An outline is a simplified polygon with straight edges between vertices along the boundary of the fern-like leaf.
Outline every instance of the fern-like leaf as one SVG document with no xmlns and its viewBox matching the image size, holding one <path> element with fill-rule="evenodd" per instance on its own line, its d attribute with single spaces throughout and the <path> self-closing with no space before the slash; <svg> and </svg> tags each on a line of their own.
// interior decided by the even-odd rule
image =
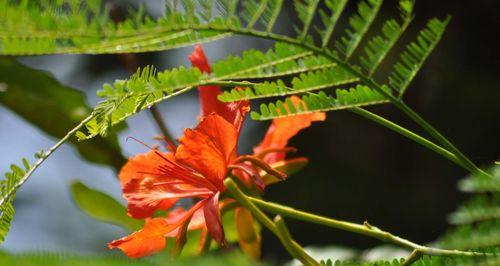
<svg viewBox="0 0 500 266">
<path fill-rule="evenodd" d="M 375 19 L 382 4 L 383 0 L 367 0 L 365 1 L 361 1 L 358 5 L 358 13 L 353 15 L 349 18 L 349 22 L 350 28 L 346 30 L 345 35 L 340 39 L 342 40 L 336 42 L 336 46 L 339 51 L 343 54 L 346 60 L 349 59 L 352 54 L 356 49 L 362 40 L 372 24 Z"/>
<path fill-rule="evenodd" d="M 26 174 L 32 167 L 29 162 L 25 159 L 22 160 L 23 167 L 14 164 L 10 166 L 11 171 L 5 174 L 5 179 L 0 182 L 0 194 L 1 198 L 0 203 L 0 244 L 4 241 L 7 234 L 10 228 L 10 225 L 15 213 L 13 205 L 13 200 L 18 189 L 22 184 L 25 180 L 24 178 Z"/>
<path fill-rule="evenodd" d="M 500 220 L 500 193 L 495 195 L 480 195 L 473 198 L 464 204 L 460 206 L 457 210 L 448 217 L 449 222 L 453 224 L 467 224 L 476 222 L 480 221 L 491 220 L 495 219 Z"/>
<path fill-rule="evenodd" d="M 312 21 L 319 2 L 319 0 L 294 0 L 294 6 L 297 13 L 298 17 L 301 21 L 303 25 L 301 30 L 298 30 L 299 34 L 298 39 L 300 40 L 304 40 L 307 35 L 310 26 Z"/>
<path fill-rule="evenodd" d="M 399 62 L 395 64 L 394 69 L 389 78 L 389 84 L 394 90 L 399 92 L 400 98 L 404 93 L 408 86 L 416 75 L 423 64 L 440 40 L 443 34 L 445 29 L 451 18 L 449 16 L 444 20 L 440 20 L 435 18 L 430 20 L 427 24 L 425 28 L 420 31 L 416 42 L 413 42 L 406 46 L 406 50 L 401 54 Z"/>
<path fill-rule="evenodd" d="M 256 99 L 304 93 L 324 89 L 355 82 L 359 80 L 348 72 L 339 67 L 334 67 L 316 71 L 312 71 L 300 74 L 300 76 L 292 79 L 292 87 L 287 87 L 282 80 L 278 80 L 275 82 L 267 82 L 255 84 L 251 87 L 242 90 L 238 88 L 225 92 L 219 96 L 219 100 L 227 102 L 252 99 Z"/>
<path fill-rule="evenodd" d="M 156 73 L 155 69 L 150 66 L 138 71 L 128 80 L 116 80 L 113 85 L 106 84 L 102 90 L 98 92 L 98 96 L 107 98 L 99 103 L 95 110 L 95 117 L 86 124 L 87 133 L 81 132 L 77 133 L 77 137 L 82 140 L 91 138 L 98 135 L 106 136 L 109 129 L 113 126 L 123 121 L 130 116 L 161 101 L 170 98 L 187 91 L 206 79 L 197 68 L 193 68 L 187 69 L 182 67 L 168 71 Z"/>
<path fill-rule="evenodd" d="M 382 35 L 374 36 L 367 44 L 364 49 L 366 55 L 361 57 L 361 64 L 369 74 L 371 76 L 388 53 L 395 44 L 411 22 L 413 15 L 413 0 L 401 0 L 399 4 L 401 13 L 401 18 L 402 22 L 400 23 L 395 19 L 390 19 L 384 22 L 382 29 Z"/>
<path fill-rule="evenodd" d="M 303 72 L 332 67 L 336 65 L 325 58 L 320 56 L 313 56 L 311 52 L 297 46 L 277 42 L 273 48 L 264 53 L 260 51 L 251 49 L 244 52 L 240 57 L 234 56 L 229 56 L 225 59 L 217 62 L 212 65 L 214 76 L 219 79 L 248 79 L 273 78 L 281 76 L 295 74 Z"/>
<path fill-rule="evenodd" d="M 343 11 L 348 0 L 326 0 L 325 3 L 330 13 L 330 15 L 322 9 L 319 10 L 320 18 L 322 23 L 324 27 L 323 29 L 316 27 L 317 31 L 321 37 L 322 41 L 322 47 L 326 47 L 329 42 L 339 18 Z"/>
<path fill-rule="evenodd" d="M 466 192 L 480 193 L 487 192 L 489 194 L 481 194 L 477 195 L 461 206 L 453 213 L 449 217 L 450 222 L 454 224 L 458 224 L 458 226 L 452 229 L 438 240 L 438 245 L 446 248 L 469 249 L 492 247 L 500 247 L 500 188 L 498 180 L 500 180 L 500 165 L 494 165 L 487 169 L 488 175 L 480 173 L 473 174 L 459 182 L 459 188 Z"/>
<path fill-rule="evenodd" d="M 344 89 L 336 89 L 336 97 L 330 96 L 323 92 L 315 93 L 309 93 L 301 98 L 301 102 L 296 107 L 292 102 L 290 98 L 288 98 L 284 101 L 279 100 L 275 103 L 261 104 L 260 109 L 260 113 L 253 111 L 251 114 L 252 119 L 257 120 L 266 120 L 289 116 L 318 112 L 322 112 L 346 109 L 376 104 L 386 103 L 387 101 L 384 96 L 366 86 L 358 85 L 357 86 L 348 90 Z"/>
</svg>

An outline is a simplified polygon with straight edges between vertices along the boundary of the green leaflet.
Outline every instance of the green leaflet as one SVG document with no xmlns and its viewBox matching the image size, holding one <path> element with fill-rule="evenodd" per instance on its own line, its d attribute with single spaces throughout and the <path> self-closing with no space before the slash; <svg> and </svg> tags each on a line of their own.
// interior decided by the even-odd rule
<svg viewBox="0 0 500 266">
<path fill-rule="evenodd" d="M 449 16 L 443 20 L 436 19 L 436 18 L 429 20 L 425 28 L 420 31 L 416 42 L 413 42 L 407 45 L 405 51 L 400 55 L 400 59 L 394 66 L 393 72 L 389 75 L 389 83 L 392 89 L 399 92 L 399 97 L 402 97 L 408 86 L 416 75 L 427 58 L 433 50 L 440 40 L 448 23 L 452 19 Z"/>
<path fill-rule="evenodd" d="M 108 8 L 101 9 L 98 5 L 78 5 L 76 0 L 72 5 L 64 5 L 51 2 L 43 2 L 38 5 L 27 1 L 24 5 L 3 1 L 0 5 L 0 10 L 4 11 L 0 15 L 0 54 L 19 55 L 51 54 L 62 53 L 83 53 L 90 54 L 113 53 L 127 53 L 166 50 L 191 45 L 202 42 L 211 41 L 229 36 L 230 34 L 207 29 L 195 31 L 188 29 L 189 25 L 199 24 L 200 20 L 194 12 L 181 13 L 174 9 L 166 9 L 165 15 L 156 21 L 146 15 L 141 8 L 136 12 L 132 12 L 126 20 L 116 25 L 110 17 Z M 237 27 L 240 23 L 235 17 L 227 18 L 218 17 L 205 21 L 212 25 L 231 25 Z M 30 9 L 29 16 L 26 15 L 26 9 Z M 202 14 L 207 14 L 209 10 L 203 10 Z M 92 19 L 88 19 L 89 14 L 94 15 Z M 212 8 L 208 4 L 205 9 Z"/>
<path fill-rule="evenodd" d="M 61 138 L 73 127 L 90 114 L 90 108 L 87 104 L 83 93 L 75 89 L 62 85 L 47 73 L 29 68 L 9 58 L 0 58 L 0 82 L 5 88 L 0 94 L 0 103 L 46 133 L 56 138 Z M 106 138 L 97 138 L 87 143 L 81 143 L 72 137 L 71 142 L 77 148 L 80 155 L 90 162 L 112 166 L 118 171 L 126 160 L 121 154 L 121 150 L 118 144 L 115 131 Z"/>
<path fill-rule="evenodd" d="M 246 99 L 258 99 L 271 97 L 291 95 L 320 90 L 350 83 L 358 81 L 358 79 L 340 67 L 332 67 L 316 71 L 312 71 L 300 74 L 299 77 L 295 77 L 293 78 L 291 87 L 287 87 L 283 81 L 278 79 L 276 82 L 263 82 L 244 89 L 237 88 L 226 92 L 219 96 L 219 99 L 226 102 L 235 101 Z"/>
<path fill-rule="evenodd" d="M 308 30 L 310 26 L 315 13 L 317 7 L 319 3 L 319 0 L 294 0 L 294 6 L 298 16 L 299 20 L 302 22 L 303 26 L 301 30 L 296 30 L 299 34 L 298 39 L 300 40 L 304 40 L 304 39 L 307 35 Z"/>
<path fill-rule="evenodd" d="M 213 76 L 219 79 L 254 79 L 271 78 L 301 73 L 313 70 L 331 67 L 336 65 L 322 56 L 315 56 L 310 52 L 301 47 L 280 42 L 277 42 L 272 49 L 270 49 L 265 53 L 257 50 L 251 49 L 243 52 L 241 56 L 228 56 L 223 60 L 218 61 L 212 64 Z"/>
<path fill-rule="evenodd" d="M 345 59 L 349 59 L 352 54 L 358 46 L 365 36 L 377 15 L 381 5 L 382 5 L 382 0 L 368 0 L 366 1 L 360 1 L 358 5 L 358 13 L 353 15 L 349 19 L 349 23 L 350 27 L 345 32 L 344 36 L 338 41 L 335 44 L 338 50 L 344 55 Z"/>
<path fill-rule="evenodd" d="M 105 84 L 103 90 L 99 91 L 98 95 L 106 99 L 101 101 L 95 109 L 96 117 L 86 124 L 87 132 L 85 133 L 81 131 L 76 134 L 80 140 L 93 138 L 98 135 L 106 136 L 111 128 L 113 126 L 123 121 L 130 116 L 146 108 L 163 100 L 173 97 L 189 90 L 200 83 L 205 78 L 198 69 L 194 68 L 187 69 L 183 67 L 180 68 L 157 73 L 155 69 L 150 66 L 138 71 L 128 80 L 116 80 L 113 85 Z"/>
<path fill-rule="evenodd" d="M 278 100 L 274 103 L 265 104 L 261 104 L 259 113 L 254 111 L 251 114 L 252 119 L 259 120 L 266 120 L 295 115 L 317 112 L 323 112 L 337 110 L 348 109 L 353 107 L 357 107 L 385 103 L 389 102 L 383 96 L 366 86 L 358 85 L 357 86 L 349 89 L 337 89 L 335 98 L 323 92 L 315 93 L 309 93 L 301 97 L 301 103 L 296 107 L 288 97 L 285 101 Z"/>
<path fill-rule="evenodd" d="M 322 9 L 319 10 L 320 18 L 323 25 L 323 29 L 318 28 L 320 27 L 315 27 L 322 40 L 322 44 L 321 47 L 326 47 L 329 42 L 340 16 L 344 10 L 345 6 L 348 1 L 346 0 L 325 0 L 325 4 L 331 15 L 328 15 L 326 11 Z"/>
<path fill-rule="evenodd" d="M 458 225 L 450 230 L 438 240 L 438 245 L 445 248 L 468 249 L 472 249 L 492 247 L 500 247 L 500 188 L 498 180 L 500 180 L 500 166 L 495 164 L 486 171 L 492 176 L 483 175 L 479 174 L 471 175 L 459 182 L 459 187 L 462 191 L 467 192 L 475 193 L 474 197 L 462 205 L 448 217 L 450 222 Z"/>
<path fill-rule="evenodd" d="M 23 179 L 26 174 L 32 167 L 28 161 L 23 157 L 22 163 L 22 167 L 17 165 L 12 164 L 10 167 L 10 172 L 5 173 L 5 179 L 0 181 L 0 195 L 2 200 L 0 203 L 0 245 L 4 241 L 6 236 L 9 231 L 11 222 L 12 222 L 15 212 L 13 205 L 13 201 L 18 188 L 23 183 Z"/>
<path fill-rule="evenodd" d="M 382 34 L 374 37 L 368 42 L 364 49 L 365 55 L 360 58 L 361 64 L 370 75 L 372 75 L 382 61 L 387 55 L 387 54 L 395 44 L 406 29 L 410 23 L 413 17 L 413 0 L 401 0 L 399 4 L 400 6 L 400 15 L 402 22 L 400 23 L 394 19 L 390 19 L 384 22 L 381 30 Z"/>
<path fill-rule="evenodd" d="M 122 204 L 110 196 L 100 191 L 88 187 L 80 182 L 76 181 L 72 183 L 70 188 L 72 196 L 77 206 L 84 212 L 95 219 L 104 222 L 120 226 L 131 232 L 138 230 L 142 227 L 143 221 L 141 220 L 134 219 L 127 215 L 127 210 Z"/>
</svg>

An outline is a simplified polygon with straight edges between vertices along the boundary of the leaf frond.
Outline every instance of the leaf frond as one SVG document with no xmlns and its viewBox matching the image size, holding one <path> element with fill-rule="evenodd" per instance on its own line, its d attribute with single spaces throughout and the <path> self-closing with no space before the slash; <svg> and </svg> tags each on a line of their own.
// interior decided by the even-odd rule
<svg viewBox="0 0 500 266">
<path fill-rule="evenodd" d="M 421 30 L 417 38 L 417 41 L 409 44 L 401 55 L 399 61 L 395 65 L 393 71 L 389 77 L 389 83 L 392 89 L 399 92 L 399 97 L 402 97 L 408 86 L 416 75 L 427 58 L 441 39 L 445 29 L 451 18 L 450 16 L 445 19 L 441 20 L 435 18 L 430 20 L 427 24 L 425 28 Z"/>
<path fill-rule="evenodd" d="M 368 42 L 364 49 L 365 54 L 360 58 L 361 64 L 363 67 L 369 74 L 371 76 L 406 29 L 410 23 L 413 17 L 413 0 L 401 0 L 399 4 L 400 10 L 401 24 L 395 19 L 390 19 L 384 22 L 381 30 L 382 34 L 374 37 Z"/>
<path fill-rule="evenodd" d="M 340 40 L 336 42 L 336 46 L 339 52 L 344 55 L 344 59 L 348 60 L 361 42 L 375 19 L 382 4 L 383 0 L 368 0 L 359 2 L 358 7 L 358 13 L 353 15 L 349 18 L 349 22 L 350 28 L 346 29 L 344 36 Z"/>
<path fill-rule="evenodd" d="M 336 89 L 336 97 L 328 95 L 324 92 L 314 93 L 309 93 L 301 97 L 300 105 L 296 106 L 293 104 L 290 98 L 288 98 L 284 101 L 279 100 L 274 103 L 261 104 L 260 108 L 260 112 L 253 111 L 251 114 L 252 119 L 257 120 L 266 120 L 290 116 L 318 112 L 323 112 L 346 109 L 357 107 L 386 103 L 387 101 L 384 96 L 364 85 L 356 85 L 358 86 L 348 89 Z"/>
</svg>

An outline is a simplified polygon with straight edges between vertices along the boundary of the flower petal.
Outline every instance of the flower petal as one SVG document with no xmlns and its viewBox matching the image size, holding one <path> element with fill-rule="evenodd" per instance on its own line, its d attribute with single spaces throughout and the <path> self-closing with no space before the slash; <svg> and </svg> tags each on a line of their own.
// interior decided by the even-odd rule
<svg viewBox="0 0 500 266">
<path fill-rule="evenodd" d="M 218 190 L 223 191 L 224 187 L 222 182 L 226 175 L 227 167 L 236 156 L 237 134 L 236 129 L 222 117 L 215 114 L 211 114 L 203 119 L 197 127 L 193 130 L 189 129 L 185 130 L 185 135 L 179 140 L 181 144 L 177 149 L 175 156 L 175 160 L 192 168 L 207 178 Z"/>
<path fill-rule="evenodd" d="M 199 86 L 198 88 L 201 110 L 201 117 L 205 117 L 212 113 L 216 113 L 226 119 L 229 123 L 233 124 L 238 131 L 240 128 L 246 114 L 249 110 L 249 101 L 240 101 L 226 104 L 218 100 L 218 95 L 222 93 L 220 86 Z M 201 46 L 202 45 L 196 45 L 194 50 L 189 57 L 190 60 L 193 66 L 198 68 L 203 73 L 210 73 L 211 69 L 207 59 Z"/>
<path fill-rule="evenodd" d="M 120 184 L 121 182 L 122 187 L 128 182 L 133 179 L 142 179 L 149 174 L 144 173 L 154 173 L 158 172 L 159 167 L 164 163 L 164 159 L 159 155 L 172 157 L 166 153 L 162 153 L 154 150 L 150 150 L 150 151 L 144 154 L 140 154 L 134 157 L 130 158 L 126 164 L 122 168 L 119 174 Z"/>
<path fill-rule="evenodd" d="M 165 236 L 177 229 L 185 222 L 199 209 L 207 203 L 206 199 L 197 203 L 188 211 L 184 213 L 184 215 L 179 217 L 173 221 L 169 221 L 164 218 L 157 218 L 147 219 L 144 228 L 130 235 L 114 241 L 108 244 L 108 248 L 112 249 L 117 248 L 121 249 L 126 255 L 132 258 L 137 258 L 149 255 L 160 251 L 165 247 L 166 243 Z"/>
<path fill-rule="evenodd" d="M 114 241 L 108 244 L 109 249 L 120 248 L 128 257 L 137 258 L 153 254 L 158 252 L 165 248 L 166 244 L 166 240 L 163 231 L 168 225 L 164 218 L 154 218 L 152 219 L 147 219 L 144 228 L 130 235 Z"/>
<path fill-rule="evenodd" d="M 207 197 L 213 194 L 210 190 L 203 188 L 199 188 L 186 184 L 169 184 L 161 181 L 165 180 L 160 177 L 147 177 L 143 179 L 134 179 L 126 184 L 123 190 L 123 195 L 127 202 L 129 215 L 135 218 L 144 218 L 152 216 L 156 210 L 165 210 L 170 208 L 181 198 Z"/>
<path fill-rule="evenodd" d="M 258 153 L 263 150 L 270 148 L 282 148 L 286 147 L 289 140 L 301 130 L 310 126 L 313 121 L 322 121 L 326 119 L 325 113 L 320 112 L 318 113 L 306 114 L 274 119 L 267 132 L 262 142 L 258 146 L 254 147 L 254 153 Z M 267 154 L 264 158 L 265 163 L 272 163 L 285 159 L 285 153 L 281 152 L 277 153 L 273 153 Z M 294 105 L 298 106 L 301 100 L 297 96 L 292 96 L 291 99 Z"/>
<path fill-rule="evenodd" d="M 206 228 L 204 215 L 203 211 L 204 210 L 200 208 L 195 212 L 194 213 L 190 221 L 187 229 L 190 230 L 196 230 Z M 181 207 L 179 207 L 169 212 L 169 213 L 166 219 L 170 223 L 172 223 L 177 220 L 184 216 L 188 211 Z M 178 233 L 178 229 L 175 230 L 167 234 L 167 237 L 176 237 L 177 233 Z"/>
<path fill-rule="evenodd" d="M 227 245 L 221 219 L 221 214 L 220 214 L 218 201 L 219 195 L 219 191 L 215 195 L 208 199 L 206 204 L 204 206 L 203 210 L 207 228 L 209 233 L 214 240 L 222 247 L 226 247 Z"/>
</svg>

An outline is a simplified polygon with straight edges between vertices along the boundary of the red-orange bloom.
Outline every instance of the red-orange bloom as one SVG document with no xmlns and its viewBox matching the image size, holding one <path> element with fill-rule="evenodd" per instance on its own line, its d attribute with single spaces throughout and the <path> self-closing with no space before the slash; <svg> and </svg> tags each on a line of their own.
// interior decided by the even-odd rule
<svg viewBox="0 0 500 266">
<path fill-rule="evenodd" d="M 185 130 L 184 136 L 179 139 L 180 145 L 170 153 L 164 153 L 154 149 L 145 154 L 134 157 L 123 167 L 119 175 L 124 197 L 127 201 L 129 215 L 135 218 L 147 218 L 144 228 L 130 235 L 109 243 L 109 248 L 119 248 L 129 257 L 142 257 L 162 250 L 166 244 L 165 237 L 173 237 L 181 234 L 186 225 L 188 230 L 204 228 L 222 246 L 226 245 L 219 207 L 219 195 L 225 191 L 223 180 L 232 171 L 250 185 L 254 184 L 263 191 L 264 183 L 260 176 L 263 171 L 278 176 L 284 177 L 268 165 L 278 162 L 283 162 L 285 158 L 285 149 L 289 139 L 302 129 L 309 126 L 313 121 L 324 120 L 325 116 L 323 113 L 304 115 L 274 120 L 262 142 L 254 149 L 255 155 L 239 156 L 236 151 L 239 133 L 246 114 L 249 110 L 249 101 L 243 101 L 227 104 L 218 101 L 217 96 L 222 92 L 218 86 L 201 86 L 199 90 L 202 119 L 197 128 Z M 166 210 L 172 208 L 180 198 L 195 198 L 199 200 L 188 211 L 178 208 L 171 211 L 167 217 L 151 218 L 156 210 Z M 190 58 L 193 65 L 204 72 L 210 73 L 210 67 L 201 47 L 197 46 Z M 299 104 L 299 98 L 293 98 L 294 104 Z"/>
</svg>

